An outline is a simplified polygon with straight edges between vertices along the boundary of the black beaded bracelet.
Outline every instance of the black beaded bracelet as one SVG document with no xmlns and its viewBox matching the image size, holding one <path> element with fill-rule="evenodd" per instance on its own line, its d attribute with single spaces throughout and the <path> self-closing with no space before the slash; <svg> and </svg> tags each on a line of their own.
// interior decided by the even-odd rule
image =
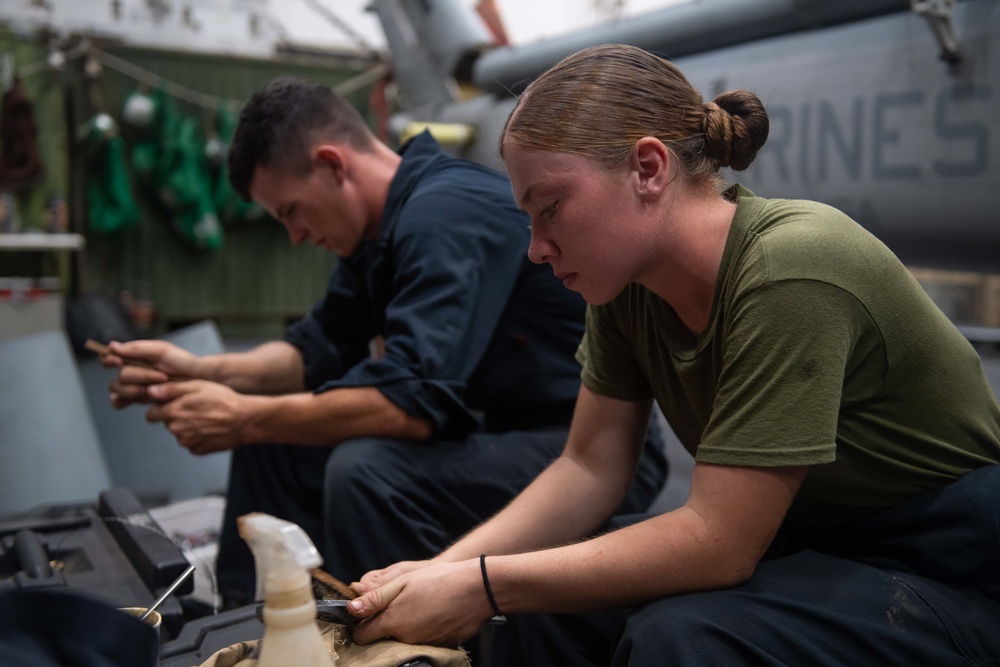
<svg viewBox="0 0 1000 667">
<path fill-rule="evenodd" d="M 495 599 L 488 579 L 485 562 L 486 554 L 480 554 L 480 564 L 484 586 L 490 603 L 496 617 L 502 616 L 502 614 L 498 607 Z"/>
</svg>

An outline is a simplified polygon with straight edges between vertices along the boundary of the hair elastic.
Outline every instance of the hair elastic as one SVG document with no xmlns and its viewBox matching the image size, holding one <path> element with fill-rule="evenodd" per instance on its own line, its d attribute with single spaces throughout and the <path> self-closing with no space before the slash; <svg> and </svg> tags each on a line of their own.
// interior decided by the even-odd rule
<svg viewBox="0 0 1000 667">
<path fill-rule="evenodd" d="M 498 607 L 495 599 L 488 579 L 485 562 L 486 554 L 480 554 L 480 564 L 484 586 L 491 606 L 494 612 L 495 616 L 499 617 L 503 615 Z"/>
</svg>

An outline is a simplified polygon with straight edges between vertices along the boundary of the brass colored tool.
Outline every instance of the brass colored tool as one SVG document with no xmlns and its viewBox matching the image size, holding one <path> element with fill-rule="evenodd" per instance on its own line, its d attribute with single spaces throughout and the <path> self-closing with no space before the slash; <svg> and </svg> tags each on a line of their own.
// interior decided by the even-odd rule
<svg viewBox="0 0 1000 667">
<path fill-rule="evenodd" d="M 109 346 L 92 339 L 87 339 L 84 345 L 85 349 L 89 350 L 98 354 L 99 355 L 109 352 Z M 142 360 L 125 358 L 123 356 L 123 361 L 125 365 L 135 366 L 144 368 L 155 369 L 151 364 Z"/>
<path fill-rule="evenodd" d="M 87 339 L 84 345 L 86 349 L 98 354 L 102 354 L 108 351 L 108 346 L 95 340 L 91 339 Z"/>
</svg>

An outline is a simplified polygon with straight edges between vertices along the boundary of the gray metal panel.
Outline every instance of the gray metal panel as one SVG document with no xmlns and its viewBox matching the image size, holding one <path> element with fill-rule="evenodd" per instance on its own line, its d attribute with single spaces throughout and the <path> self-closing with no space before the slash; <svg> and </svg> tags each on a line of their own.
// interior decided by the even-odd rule
<svg viewBox="0 0 1000 667">
<path fill-rule="evenodd" d="M 25 511 L 39 505 L 93 500 L 99 492 L 109 487 L 111 480 L 88 408 L 82 385 L 67 337 L 62 331 L 51 331 L 0 342 L 0 448 L 0 513 Z"/>
<path fill-rule="evenodd" d="M 924 19 L 907 12 L 805 34 L 794 34 L 680 59 L 676 63 L 707 100 L 734 87 L 753 91 L 765 102 L 771 125 L 769 140 L 748 171 L 730 176 L 762 196 L 813 199 L 839 208 L 870 230 L 910 266 L 943 266 L 990 273 L 1000 272 L 1000 216 L 996 214 L 995 194 L 1000 178 L 1000 117 L 996 110 L 1000 64 L 1000 49 L 995 48 L 1000 30 L 1000 2 L 972 0 L 958 4 L 953 15 L 966 59 L 955 69 L 938 60 L 939 47 Z"/>
<path fill-rule="evenodd" d="M 127 488 L 140 499 L 177 501 L 212 493 L 224 493 L 227 485 L 230 452 L 225 452 L 196 457 L 179 445 L 163 424 L 150 424 L 145 419 L 146 405 L 135 405 L 119 410 L 111 407 L 107 387 L 117 374 L 115 370 L 101 367 L 96 358 L 82 360 L 80 367 L 90 409 L 93 416 L 114 485 Z M 162 337 L 199 356 L 224 352 L 225 348 L 217 327 L 212 322 L 200 322 Z"/>
</svg>

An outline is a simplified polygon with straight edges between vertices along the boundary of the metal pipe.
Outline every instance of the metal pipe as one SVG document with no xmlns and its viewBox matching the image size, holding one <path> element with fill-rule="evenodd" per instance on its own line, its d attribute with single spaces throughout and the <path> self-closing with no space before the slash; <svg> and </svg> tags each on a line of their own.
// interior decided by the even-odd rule
<svg viewBox="0 0 1000 667">
<path fill-rule="evenodd" d="M 473 83 L 482 90 L 493 93 L 519 93 L 533 78 L 565 57 L 588 46 L 609 43 L 624 43 L 653 51 L 672 59 L 704 51 L 808 29 L 856 20 L 908 9 L 908 0 L 714 0 L 695 0 L 525 46 L 500 48 L 484 53 L 473 65 Z"/>
</svg>

